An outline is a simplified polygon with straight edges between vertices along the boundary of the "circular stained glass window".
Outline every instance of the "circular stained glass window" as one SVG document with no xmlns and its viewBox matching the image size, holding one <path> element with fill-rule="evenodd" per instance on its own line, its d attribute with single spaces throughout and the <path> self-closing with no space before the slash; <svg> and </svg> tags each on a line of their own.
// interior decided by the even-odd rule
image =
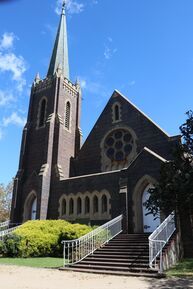
<svg viewBox="0 0 193 289">
<path fill-rule="evenodd" d="M 131 134 L 127 133 L 128 134 L 125 134 L 123 138 L 125 142 L 130 142 L 132 138 Z"/>
<path fill-rule="evenodd" d="M 128 145 L 125 145 L 124 150 L 127 155 L 131 153 L 132 149 L 132 147 L 129 143 Z"/>
<path fill-rule="evenodd" d="M 109 135 L 106 140 L 105 143 L 104 147 L 106 156 L 112 161 L 114 161 L 121 162 L 126 160 L 131 153 L 133 149 L 134 141 L 131 134 L 127 130 L 123 129 L 119 129 L 115 131 L 114 131 L 110 134 Z"/>
<path fill-rule="evenodd" d="M 114 139 L 111 137 L 109 137 L 106 142 L 106 143 L 108 146 L 112 146 L 114 143 Z"/>
<path fill-rule="evenodd" d="M 122 131 L 118 131 L 114 133 L 114 136 L 116 139 L 120 139 L 121 138 L 123 134 Z"/>
<path fill-rule="evenodd" d="M 121 149 L 123 145 L 122 141 L 117 141 L 115 144 L 115 148 L 117 149 Z"/>
<path fill-rule="evenodd" d="M 113 148 L 109 148 L 107 151 L 107 156 L 111 159 L 115 158 L 114 157 L 115 150 Z"/>
<path fill-rule="evenodd" d="M 120 161 L 124 160 L 124 155 L 122 151 L 118 151 L 115 155 L 115 160 Z"/>
</svg>

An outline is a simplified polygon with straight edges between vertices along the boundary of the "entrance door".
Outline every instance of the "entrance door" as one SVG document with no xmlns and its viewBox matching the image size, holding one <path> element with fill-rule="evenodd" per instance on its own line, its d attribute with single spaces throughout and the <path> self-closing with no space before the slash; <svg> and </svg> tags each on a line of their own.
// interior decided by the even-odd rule
<svg viewBox="0 0 193 289">
<path fill-rule="evenodd" d="M 144 204 L 149 198 L 150 195 L 148 191 L 152 186 L 150 185 L 148 185 L 145 190 L 143 194 L 142 200 L 142 204 L 143 216 L 144 233 L 151 232 L 153 232 L 160 224 L 160 217 L 159 217 L 154 220 L 154 216 L 151 214 L 145 215 L 149 212 Z"/>
<path fill-rule="evenodd" d="M 37 199 L 36 197 L 33 201 L 31 209 L 31 220 L 36 220 L 36 216 L 37 206 Z"/>
</svg>

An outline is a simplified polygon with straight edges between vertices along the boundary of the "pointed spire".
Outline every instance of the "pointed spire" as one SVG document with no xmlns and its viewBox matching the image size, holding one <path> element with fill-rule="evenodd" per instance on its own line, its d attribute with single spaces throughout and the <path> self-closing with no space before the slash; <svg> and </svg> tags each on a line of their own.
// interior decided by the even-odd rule
<svg viewBox="0 0 193 289">
<path fill-rule="evenodd" d="M 50 63 L 48 71 L 47 76 L 51 76 L 54 75 L 58 67 L 60 66 L 62 71 L 63 76 L 69 79 L 69 73 L 68 54 L 67 34 L 66 16 L 65 9 L 65 0 L 62 5 L 62 9 L 60 21 L 54 46 Z"/>
<path fill-rule="evenodd" d="M 38 84 L 41 80 L 39 72 L 38 72 L 35 77 L 34 82 L 34 84 Z"/>
</svg>

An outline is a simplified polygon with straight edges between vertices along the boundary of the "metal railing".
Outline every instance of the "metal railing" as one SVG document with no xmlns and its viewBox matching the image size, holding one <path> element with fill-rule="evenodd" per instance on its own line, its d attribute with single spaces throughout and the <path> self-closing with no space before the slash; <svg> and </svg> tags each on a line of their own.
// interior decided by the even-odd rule
<svg viewBox="0 0 193 289">
<path fill-rule="evenodd" d="M 0 240 L 4 240 L 2 239 L 7 235 L 9 235 L 19 227 L 20 226 L 16 226 L 8 229 L 6 229 L 2 231 L 0 231 Z"/>
<path fill-rule="evenodd" d="M 149 237 L 149 264 L 150 268 L 154 269 L 158 269 L 156 268 L 159 267 L 159 272 L 162 273 L 163 271 L 163 257 L 162 255 L 163 249 L 176 229 L 175 222 L 175 215 L 173 211 L 160 225 Z M 157 260 L 159 257 L 159 265 L 157 264 Z"/>
<path fill-rule="evenodd" d="M 62 241 L 62 242 L 64 246 L 63 250 L 64 262 L 64 267 L 70 265 L 80 262 L 83 259 L 94 252 L 95 250 L 99 248 L 110 240 L 117 235 L 122 232 L 122 222 L 123 216 L 121 215 L 99 227 L 87 234 L 83 236 L 78 239 L 66 241 Z"/>
<path fill-rule="evenodd" d="M 10 222 L 8 219 L 7 221 L 0 223 L 0 229 L 3 228 L 8 228 L 10 223 Z"/>
</svg>

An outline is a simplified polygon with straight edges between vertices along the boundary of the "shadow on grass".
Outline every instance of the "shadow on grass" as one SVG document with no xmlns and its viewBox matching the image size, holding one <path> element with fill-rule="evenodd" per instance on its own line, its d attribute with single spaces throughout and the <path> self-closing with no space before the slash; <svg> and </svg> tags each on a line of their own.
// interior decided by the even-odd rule
<svg viewBox="0 0 193 289">
<path fill-rule="evenodd" d="M 170 277 L 172 278 L 167 278 L 155 280 L 156 279 L 150 281 L 151 283 L 150 287 L 147 288 L 149 289 L 171 289 L 169 288 L 176 289 L 192 289 L 193 287 L 193 278 L 182 278 Z"/>
</svg>

